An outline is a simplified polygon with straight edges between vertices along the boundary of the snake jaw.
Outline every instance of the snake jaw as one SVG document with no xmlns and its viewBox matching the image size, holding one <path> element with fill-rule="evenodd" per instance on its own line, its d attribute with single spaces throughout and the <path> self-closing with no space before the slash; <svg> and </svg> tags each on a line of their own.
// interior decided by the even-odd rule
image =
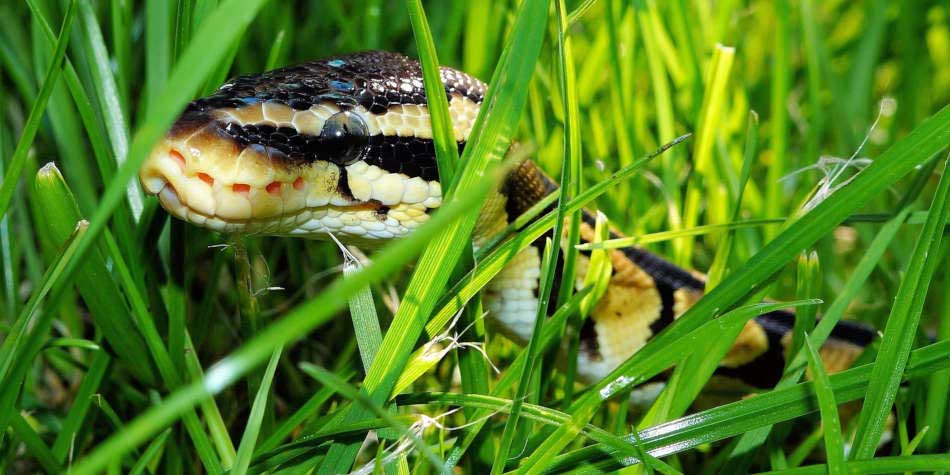
<svg viewBox="0 0 950 475">
<path fill-rule="evenodd" d="M 315 208 L 331 206 L 351 206 L 354 202 L 339 195 L 336 189 L 340 174 L 339 169 L 331 164 L 317 164 L 294 168 L 276 166 L 270 158 L 259 149 L 248 147 L 241 151 L 230 150 L 227 141 L 219 139 L 209 140 L 205 131 L 199 131 L 187 137 L 170 134 L 153 151 L 140 171 L 140 179 L 146 191 L 157 196 L 165 209 L 178 218 L 219 231 L 250 233 L 280 233 L 292 231 L 297 215 Z"/>
<path fill-rule="evenodd" d="M 268 155 L 262 147 L 237 147 L 216 132 L 214 123 L 190 129 L 175 127 L 156 147 L 140 171 L 140 179 L 146 191 L 157 196 L 163 207 L 175 217 L 215 231 L 247 234 L 292 235 L 322 239 L 332 233 L 368 244 L 407 234 L 415 227 L 428 219 L 428 210 L 441 206 L 441 188 L 438 182 L 388 172 L 360 161 L 343 167 L 322 160 L 305 165 L 289 166 Z"/>
</svg>

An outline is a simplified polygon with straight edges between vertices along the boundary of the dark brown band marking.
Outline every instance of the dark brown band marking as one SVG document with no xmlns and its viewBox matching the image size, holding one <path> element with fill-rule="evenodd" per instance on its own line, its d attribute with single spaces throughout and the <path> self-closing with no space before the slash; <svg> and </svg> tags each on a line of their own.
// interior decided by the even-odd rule
<svg viewBox="0 0 950 475">
<path fill-rule="evenodd" d="M 391 173 L 401 173 L 410 177 L 420 177 L 428 181 L 439 180 L 438 170 L 434 144 L 433 140 L 415 137 L 403 137 L 383 135 L 374 135 L 369 137 L 364 160 L 367 164 L 374 165 Z M 460 154 L 464 146 L 464 142 L 460 142 L 458 146 Z"/>
<path fill-rule="evenodd" d="M 291 163 L 305 164 L 320 160 L 343 166 L 349 164 L 341 160 L 341 154 L 334 153 L 339 146 L 334 139 L 298 133 L 297 129 L 286 127 L 275 127 L 268 125 L 240 125 L 233 123 L 221 125 L 223 133 L 243 147 L 258 145 L 278 151 Z M 360 156 L 368 164 L 377 166 L 391 173 L 401 173 L 409 177 L 420 177 L 428 181 L 438 180 L 439 176 L 433 139 L 381 135 L 365 136 L 365 143 L 361 145 L 363 151 Z M 458 145 L 460 154 L 466 143 L 460 142 Z"/>
<path fill-rule="evenodd" d="M 345 167 L 339 167 L 339 175 L 337 185 L 337 192 L 343 197 L 348 200 L 352 201 L 356 200 L 350 188 L 348 181 L 348 173 Z"/>
</svg>

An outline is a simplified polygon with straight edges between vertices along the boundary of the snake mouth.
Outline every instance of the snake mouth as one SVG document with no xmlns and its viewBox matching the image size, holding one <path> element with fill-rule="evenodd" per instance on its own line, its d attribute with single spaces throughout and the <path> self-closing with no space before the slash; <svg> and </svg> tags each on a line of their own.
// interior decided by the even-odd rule
<svg viewBox="0 0 950 475">
<path fill-rule="evenodd" d="M 272 150 L 259 146 L 240 146 L 221 134 L 218 124 L 208 123 L 186 130 L 178 126 L 155 148 L 141 169 L 139 177 L 146 191 L 158 197 L 162 207 L 175 217 L 215 231 L 241 234 L 294 235 L 319 239 L 334 234 L 363 241 L 383 240 L 406 234 L 414 227 L 428 219 L 428 210 L 439 205 L 442 196 L 437 181 L 433 186 L 404 176 L 399 181 L 383 175 L 375 167 L 359 162 L 344 167 L 324 161 L 293 165 L 275 155 Z M 383 188 L 398 191 L 392 196 L 377 192 Z"/>
<path fill-rule="evenodd" d="M 164 208 L 177 217 L 214 230 L 229 232 L 290 232 L 295 223 L 288 219 L 305 210 L 331 206 L 346 207 L 357 204 L 334 195 L 341 170 L 328 167 L 318 171 L 312 167 L 293 169 L 275 166 L 263 150 L 248 148 L 241 150 L 217 135 L 212 125 L 183 137 L 170 134 L 152 153 L 140 172 L 140 179 L 146 191 L 157 196 Z"/>
<path fill-rule="evenodd" d="M 243 167 L 227 166 L 208 156 L 214 151 L 208 147 L 192 150 L 176 146 L 175 140 L 167 140 L 153 152 L 142 168 L 140 179 L 146 191 L 157 196 L 163 208 L 176 217 L 197 225 L 220 232 L 248 234 L 295 234 L 314 235 L 334 231 L 346 233 L 345 226 L 357 224 L 356 216 L 366 214 L 374 216 L 380 204 L 371 202 L 360 202 L 341 196 L 336 189 L 340 174 L 339 168 L 329 164 L 285 170 L 274 167 L 256 167 L 244 152 L 230 156 L 231 163 L 246 162 Z M 248 173 L 249 169 L 255 169 L 256 174 Z"/>
<path fill-rule="evenodd" d="M 298 210 L 291 210 L 284 214 L 272 217 L 240 219 L 226 218 L 216 215 L 210 215 L 188 205 L 181 197 L 172 183 L 152 180 L 150 192 L 160 185 L 161 187 L 156 194 L 162 207 L 178 218 L 203 227 L 220 232 L 245 234 L 292 235 L 302 234 L 317 237 L 336 231 L 343 235 L 352 234 L 344 229 L 337 230 L 329 229 L 316 229 L 305 225 L 312 222 L 338 221 L 342 224 L 344 213 L 367 213 L 374 216 L 378 213 L 378 205 L 371 203 L 346 206 L 335 206 L 305 207 Z M 366 230 L 361 230 L 355 235 L 366 237 Z M 247 192 L 237 192 L 242 195 Z"/>
</svg>

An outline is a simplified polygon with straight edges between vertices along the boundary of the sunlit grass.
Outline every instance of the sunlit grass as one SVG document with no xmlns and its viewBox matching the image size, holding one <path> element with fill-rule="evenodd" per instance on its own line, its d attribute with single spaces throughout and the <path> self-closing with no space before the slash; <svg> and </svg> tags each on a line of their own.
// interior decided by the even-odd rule
<svg viewBox="0 0 950 475">
<path fill-rule="evenodd" d="M 945 2 L 685 1 L 619 0 L 437 2 L 362 0 L 344 2 L 30 0 L 0 4 L 0 285 L 0 470 L 11 473 L 333 473 L 386 464 L 385 473 L 606 471 L 644 459 L 644 472 L 691 473 L 950 470 L 947 406 L 950 382 L 950 256 L 944 254 L 949 180 L 943 179 L 950 133 L 950 10 Z M 229 76 L 372 47 L 421 56 L 431 85 L 437 64 L 459 67 L 491 83 L 492 108 L 484 110 L 463 154 L 457 157 L 447 116 L 433 113 L 446 204 L 418 234 L 380 249 L 364 249 L 371 261 L 342 272 L 337 244 L 280 238 L 223 236 L 170 219 L 133 179 L 142 160 L 187 101 L 215 88 Z M 572 294 L 571 257 L 547 260 L 541 295 L 552 293 L 529 346 L 517 347 L 486 325 L 478 292 L 516 252 L 551 232 L 577 240 L 577 229 L 557 218 L 575 215 L 582 207 L 601 210 L 628 239 L 603 239 L 585 250 L 640 245 L 710 274 L 709 295 L 605 380 L 584 385 L 573 378 L 576 359 L 579 323 L 602 278 L 589 273 L 584 290 Z M 768 309 L 795 305 L 805 317 L 798 323 L 786 373 L 775 390 L 692 414 L 716 363 L 744 321 Z M 473 252 L 468 243 L 477 208 L 508 167 L 503 155 L 510 140 L 566 185 L 538 221 L 519 220 L 501 240 Z M 829 375 L 817 370 L 817 349 L 841 318 L 864 320 L 884 335 L 851 371 Z M 632 408 L 625 402 L 630 389 L 664 372 L 671 384 L 650 408 Z M 871 158 L 863 173 L 850 166 L 814 200 L 821 179 L 835 175 L 821 156 Z M 688 132 L 691 140 L 651 159 L 651 151 Z M 893 442 L 877 451 L 881 431 L 893 433 Z M 860 414 L 852 407 L 832 404 L 864 399 Z M 429 105 L 437 112 L 446 108 L 443 96 Z"/>
</svg>

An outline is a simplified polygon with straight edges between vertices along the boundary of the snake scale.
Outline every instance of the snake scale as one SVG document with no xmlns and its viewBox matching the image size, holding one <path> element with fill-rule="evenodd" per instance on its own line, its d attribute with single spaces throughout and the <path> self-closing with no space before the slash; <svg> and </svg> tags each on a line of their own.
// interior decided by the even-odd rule
<svg viewBox="0 0 950 475">
<path fill-rule="evenodd" d="M 170 214 L 199 226 L 227 233 L 329 238 L 330 234 L 345 243 L 373 246 L 405 235 L 426 221 L 443 201 L 420 64 L 397 53 L 375 51 L 324 59 L 231 80 L 209 96 L 191 102 L 142 167 L 139 179 Z M 577 367 L 579 378 L 590 383 L 606 376 L 703 295 L 704 280 L 700 274 L 682 269 L 642 248 L 609 251 L 613 270 L 606 290 L 583 325 Z M 749 321 L 719 366 L 718 374 L 758 387 L 773 386 L 781 375 L 795 317 L 789 312 L 772 312 Z M 540 270 L 540 242 L 519 252 L 484 290 L 483 298 L 496 327 L 517 342 L 529 339 L 538 307 L 537 293 Z M 531 206 L 556 189 L 556 184 L 529 160 L 512 170 L 499 190 L 487 199 L 473 235 L 474 246 L 484 243 Z M 441 75 L 459 150 L 464 147 L 487 89 L 485 84 L 462 72 L 442 66 Z M 842 321 L 819 352 L 830 372 L 849 367 L 876 335 L 869 327 Z M 593 230 L 590 215 L 581 226 L 583 240 L 592 240 Z M 582 283 L 588 259 L 582 252 L 578 264 L 578 286 Z"/>
</svg>

